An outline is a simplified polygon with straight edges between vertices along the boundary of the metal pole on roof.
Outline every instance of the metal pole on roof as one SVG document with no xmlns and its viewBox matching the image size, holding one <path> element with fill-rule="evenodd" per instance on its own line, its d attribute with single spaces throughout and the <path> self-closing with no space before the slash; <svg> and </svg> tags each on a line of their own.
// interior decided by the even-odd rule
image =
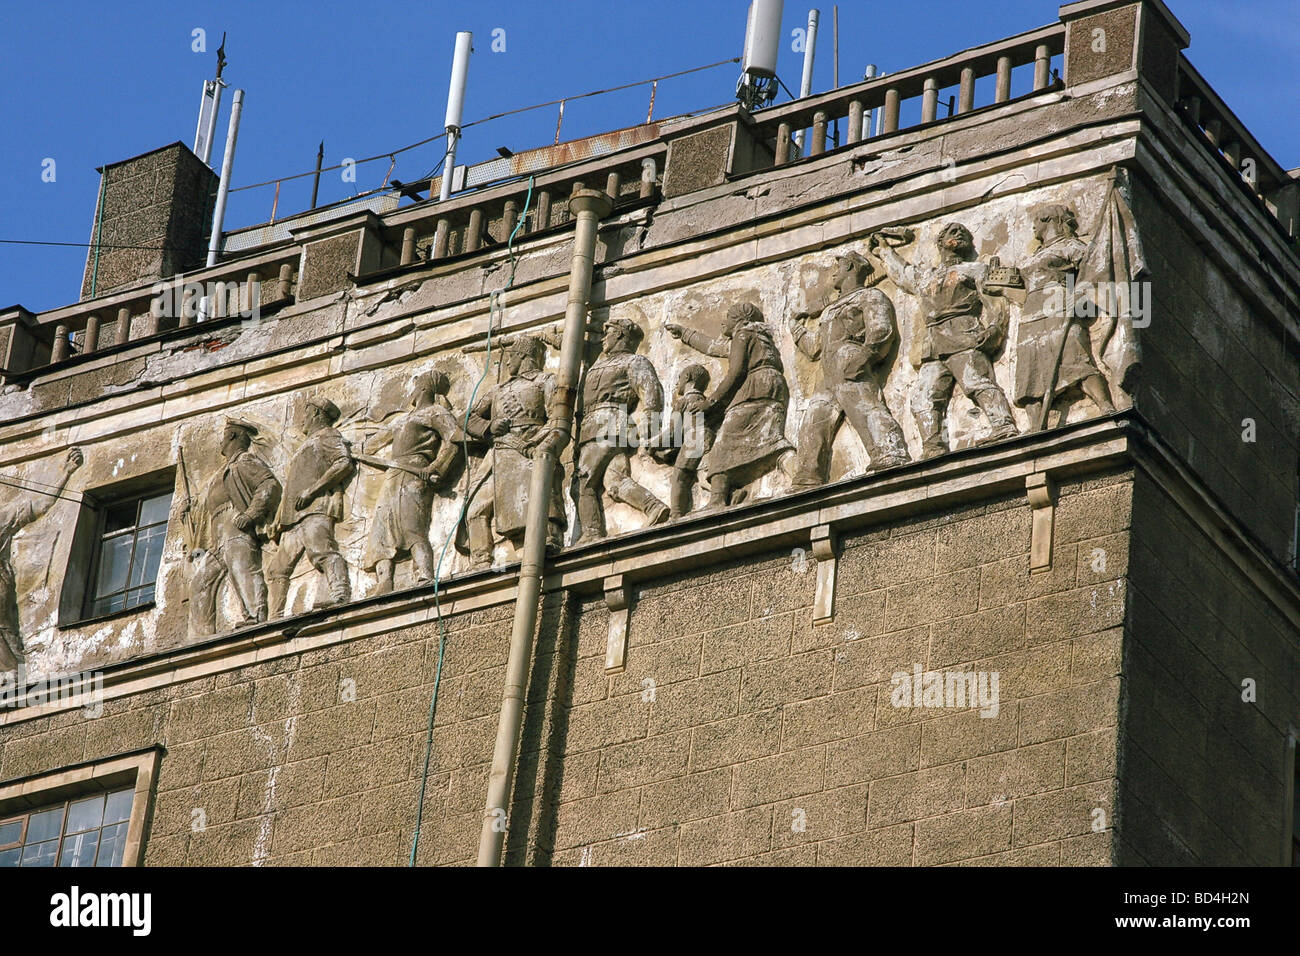
<svg viewBox="0 0 1300 956">
<path fill-rule="evenodd" d="M 235 90 L 232 100 L 232 106 L 224 152 L 217 198 L 215 207 L 206 266 L 210 267 L 216 264 L 221 243 L 222 231 L 227 203 L 244 94 L 244 90 Z"/>
<path fill-rule="evenodd" d="M 472 51 L 472 32 L 462 31 L 457 33 L 445 121 L 447 148 L 441 179 L 440 200 L 445 202 L 450 196 L 455 170 L 456 153 L 460 135 L 470 55 Z"/>
</svg>

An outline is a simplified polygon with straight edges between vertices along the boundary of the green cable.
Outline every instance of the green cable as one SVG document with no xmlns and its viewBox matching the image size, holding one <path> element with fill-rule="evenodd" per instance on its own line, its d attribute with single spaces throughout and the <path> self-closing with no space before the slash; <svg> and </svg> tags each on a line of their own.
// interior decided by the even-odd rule
<svg viewBox="0 0 1300 956">
<path fill-rule="evenodd" d="M 439 634 L 438 658 L 430 704 L 426 736 L 426 748 L 417 808 L 417 817 L 408 867 L 414 867 L 416 863 L 431 754 L 437 702 L 446 644 L 446 628 L 440 601 L 441 570 L 448 549 L 460 524 L 464 522 L 470 501 L 469 470 L 466 466 L 465 480 L 466 486 L 464 499 L 458 521 L 449 534 L 440 552 L 434 575 L 434 602 Z M 466 407 L 463 434 L 467 436 L 469 418 L 478 391 L 488 374 L 491 364 L 492 331 L 494 318 L 500 310 L 500 296 L 511 289 L 515 278 L 516 262 L 513 246 L 515 238 L 525 222 L 533 193 L 535 177 L 530 174 L 528 191 L 523 209 L 508 239 L 507 248 L 510 267 L 509 277 L 504 287 L 491 293 L 484 368 L 482 374 L 475 384 Z M 468 436 L 461 440 L 464 459 L 468 464 Z"/>
</svg>

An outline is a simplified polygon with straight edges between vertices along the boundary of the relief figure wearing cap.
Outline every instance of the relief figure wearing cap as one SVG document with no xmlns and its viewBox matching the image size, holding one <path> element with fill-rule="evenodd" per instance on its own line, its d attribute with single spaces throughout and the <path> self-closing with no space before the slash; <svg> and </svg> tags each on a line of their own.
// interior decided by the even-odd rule
<svg viewBox="0 0 1300 956">
<path fill-rule="evenodd" d="M 543 370 L 546 341 L 541 334 L 520 334 L 505 338 L 501 371 L 504 378 L 474 404 L 467 419 L 466 432 L 478 441 L 491 441 L 490 468 L 472 490 L 464 527 L 466 535 L 458 535 L 457 549 L 464 551 L 465 537 L 474 568 L 492 564 L 493 530 L 519 548 L 525 534 L 532 461 L 544 441 L 556 441 L 558 425 L 548 419 L 556 386 L 555 376 Z M 562 500 L 563 470 L 557 461 L 548 512 L 547 550 L 558 550 L 563 544 L 563 534 L 567 523 Z"/>
<path fill-rule="evenodd" d="M 834 437 L 846 418 L 857 432 L 870 459 L 871 472 L 910 462 L 902 430 L 886 405 L 876 371 L 898 340 L 894 309 L 890 299 L 877 288 L 865 285 L 874 270 L 870 263 L 859 254 L 852 252 L 836 257 L 833 288 L 839 296 L 818 313 L 802 312 L 792 318 L 791 330 L 797 350 L 818 363 L 819 379 L 799 432 L 792 489 L 797 491 L 817 487 L 828 481 Z M 821 316 L 817 331 L 809 330 L 804 321 Z"/>
<path fill-rule="evenodd" d="M 353 458 L 339 431 L 334 426 L 340 417 L 340 409 L 326 397 L 312 397 L 305 400 L 300 411 L 300 422 L 307 439 L 290 460 L 276 525 L 279 548 L 270 561 L 267 574 L 272 618 L 283 616 L 290 577 L 304 553 L 314 568 L 325 576 L 329 598 L 316 598 L 315 607 L 329 607 L 350 600 L 350 585 L 347 566 L 335 538 L 335 524 L 343 518 L 343 493 L 357 470 Z"/>
<path fill-rule="evenodd" d="M 669 508 L 631 476 L 630 455 L 652 436 L 650 418 L 663 410 L 663 391 L 657 374 L 649 359 L 635 351 L 644 334 L 638 325 L 625 319 L 611 318 L 604 325 L 601 355 L 587 368 L 583 390 L 583 413 L 578 446 L 578 514 L 583 529 L 578 544 L 603 538 L 607 534 L 602 496 L 606 492 L 613 501 L 626 503 L 646 515 L 651 526 L 669 519 Z"/>
<path fill-rule="evenodd" d="M 409 554 L 420 583 L 432 582 L 435 574 L 435 556 L 429 538 L 435 492 L 443 485 L 465 439 L 447 398 L 451 382 L 445 374 L 436 371 L 417 376 L 411 387 L 411 410 L 403 414 L 393 425 L 369 439 L 362 450 L 371 453 L 388 444 L 392 460 L 382 463 L 387 469 L 363 552 L 362 567 L 377 574 L 378 582 L 374 594 L 388 593 L 393 589 L 395 561 Z M 381 460 L 367 456 L 363 460 L 377 465 Z"/>
<path fill-rule="evenodd" d="M 878 232 L 868 236 L 868 249 L 880 261 L 898 288 L 919 298 L 924 326 L 913 333 L 908 356 L 919 375 L 909 404 L 922 441 L 922 459 L 949 451 L 944 434 L 948 407 L 955 385 L 983 411 L 991 429 L 985 441 L 998 441 L 1018 434 L 1007 398 L 995 379 L 991 359 L 1004 343 L 1009 322 L 1004 298 L 989 281 L 990 265 L 977 260 L 971 232 L 958 222 L 946 223 L 934 241 L 939 262 L 933 266 L 906 262 L 889 244 L 890 233 Z M 983 320 L 988 305 L 992 321 Z"/>
<path fill-rule="evenodd" d="M 181 515 L 189 534 L 189 556 L 193 564 L 189 598 L 190 629 L 194 636 L 205 636 L 217 632 L 217 605 L 223 583 L 231 582 L 244 614 L 233 626 L 240 627 L 268 620 L 267 585 L 263 575 L 262 551 L 281 498 L 282 486 L 265 462 L 250 450 L 258 428 L 248 421 L 228 420 L 223 430 L 221 452 L 226 461 L 196 502 L 186 497 L 180 504 Z M 188 475 L 183 475 L 188 489 Z"/>
</svg>

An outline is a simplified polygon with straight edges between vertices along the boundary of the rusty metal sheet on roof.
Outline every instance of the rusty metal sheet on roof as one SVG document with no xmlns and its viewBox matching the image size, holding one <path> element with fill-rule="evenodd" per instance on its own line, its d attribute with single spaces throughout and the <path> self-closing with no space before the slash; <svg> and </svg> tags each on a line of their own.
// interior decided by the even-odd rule
<svg viewBox="0 0 1300 956">
<path fill-rule="evenodd" d="M 362 199 L 292 216 L 277 222 L 225 234 L 221 248 L 223 253 L 235 253 L 291 239 L 291 230 L 319 224 L 367 210 L 380 214 L 388 213 L 398 208 L 400 193 L 393 191 L 369 196 Z"/>
<path fill-rule="evenodd" d="M 657 139 L 659 135 L 659 124 L 650 123 L 545 147 L 523 151 L 508 157 L 504 157 L 469 166 L 462 189 L 471 189 L 588 159 L 610 154 Z M 436 194 L 440 185 L 440 179 L 435 177 L 431 191 Z"/>
</svg>

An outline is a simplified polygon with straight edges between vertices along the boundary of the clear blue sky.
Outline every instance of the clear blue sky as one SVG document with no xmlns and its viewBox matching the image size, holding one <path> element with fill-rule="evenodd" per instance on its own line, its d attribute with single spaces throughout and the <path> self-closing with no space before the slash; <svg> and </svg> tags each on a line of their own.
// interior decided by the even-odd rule
<svg viewBox="0 0 1300 956">
<path fill-rule="evenodd" d="M 211 75 L 222 30 L 229 32 L 227 79 L 213 164 L 219 166 L 232 89 L 247 91 L 233 181 L 238 186 L 312 169 L 319 140 L 326 143 L 326 165 L 375 154 L 426 138 L 441 129 L 455 31 L 473 30 L 475 41 L 465 116 L 466 122 L 510 109 L 736 57 L 743 44 L 747 0 L 478 0 L 472 3 L 370 2 L 24 2 L 5 0 L 0 26 L 0 238 L 88 243 L 98 185 L 96 168 L 180 140 L 192 146 L 201 82 Z M 1287 168 L 1300 166 L 1300 110 L 1295 65 L 1300 59 L 1300 0 L 1167 0 L 1193 37 L 1188 56 L 1275 158 Z M 851 0 L 839 3 L 841 82 L 851 82 L 869 61 L 886 71 L 901 69 L 1056 20 L 1058 4 L 1049 0 Z M 39 312 L 77 300 L 86 249 L 0 245 L 0 306 L 19 303 Z M 467 130 L 459 161 L 468 163 L 494 156 L 497 145 L 519 150 L 552 142 L 556 113 L 550 108 Z M 573 103 L 566 111 L 564 139 L 644 121 L 649 91 L 644 88 Z M 732 99 L 739 67 L 729 65 L 661 84 L 656 116 L 720 105 Z M 355 186 L 329 173 L 322 180 L 321 203 L 380 185 L 389 164 L 385 160 L 358 167 Z M 232 195 L 227 229 L 269 219 L 273 188 Z M 790 31 L 804 23 L 810 3 L 787 0 L 780 71 L 788 86 L 797 87 L 802 58 L 791 50 Z M 816 0 L 822 15 L 814 90 L 832 86 L 831 4 Z M 432 170 L 443 149 L 437 142 L 399 156 L 393 177 L 411 181 Z M 308 206 L 310 178 L 283 186 L 279 217 Z M 193 29 L 207 30 L 207 53 L 191 52 Z M 492 53 L 492 31 L 504 28 L 506 52 Z M 56 182 L 41 181 L 44 159 L 55 160 Z"/>
</svg>

